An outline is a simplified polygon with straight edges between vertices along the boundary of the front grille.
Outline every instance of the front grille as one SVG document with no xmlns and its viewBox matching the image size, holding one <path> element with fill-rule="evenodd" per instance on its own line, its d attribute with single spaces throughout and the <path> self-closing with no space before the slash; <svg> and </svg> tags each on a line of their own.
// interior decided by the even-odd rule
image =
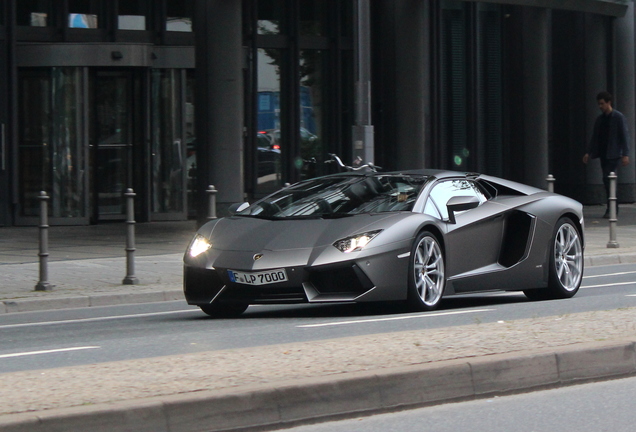
<svg viewBox="0 0 636 432">
<path fill-rule="evenodd" d="M 216 296 L 223 286 L 223 283 L 215 270 L 205 269 L 185 266 L 184 271 L 184 294 L 189 304 L 207 304 Z"/>
<path fill-rule="evenodd" d="M 310 270 L 309 281 L 316 289 L 321 294 L 332 294 L 355 296 L 359 295 L 373 288 L 373 284 L 356 264 L 345 267 L 316 270 Z"/>
</svg>

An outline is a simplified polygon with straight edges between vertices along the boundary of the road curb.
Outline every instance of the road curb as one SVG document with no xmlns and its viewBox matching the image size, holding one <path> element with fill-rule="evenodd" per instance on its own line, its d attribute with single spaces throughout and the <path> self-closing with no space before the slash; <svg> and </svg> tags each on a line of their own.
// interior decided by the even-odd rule
<svg viewBox="0 0 636 432">
<path fill-rule="evenodd" d="M 45 298 L 43 297 L 8 300 L 0 301 L 0 313 L 31 312 L 50 310 L 122 305 L 127 304 L 150 303 L 167 301 L 184 300 L 183 292 L 180 288 L 176 290 L 167 290 L 130 293 L 99 294 L 88 296 L 76 296 Z"/>
<path fill-rule="evenodd" d="M 213 391 L 204 391 L 145 399 L 0 416 L 0 432 L 78 431 L 89 430 L 96 432 L 142 431 L 165 432 L 264 430 L 308 422 L 398 410 L 407 408 L 556 387 L 591 381 L 636 375 L 636 339 L 576 344 L 570 346 L 446 361 L 397 368 L 350 373 Z"/>
<path fill-rule="evenodd" d="M 605 265 L 626 264 L 636 263 L 636 253 L 628 253 L 622 254 L 618 253 L 616 254 L 602 254 L 590 256 L 585 256 L 584 261 L 585 266 L 588 267 Z"/>
</svg>

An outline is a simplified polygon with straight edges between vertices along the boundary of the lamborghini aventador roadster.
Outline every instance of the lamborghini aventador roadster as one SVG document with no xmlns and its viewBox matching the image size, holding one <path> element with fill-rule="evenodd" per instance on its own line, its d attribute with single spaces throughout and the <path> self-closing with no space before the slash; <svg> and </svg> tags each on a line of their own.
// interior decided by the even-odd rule
<svg viewBox="0 0 636 432">
<path fill-rule="evenodd" d="M 584 262 L 583 214 L 580 202 L 547 191 L 491 176 L 436 170 L 418 170 L 386 173 L 366 173 L 350 172 L 305 180 L 276 192 L 250 205 L 243 203 L 233 215 L 208 222 L 197 231 L 184 256 L 184 291 L 187 302 L 214 316 L 237 316 L 253 304 L 402 301 L 412 310 L 428 311 L 437 308 L 443 297 L 463 293 L 494 290 L 521 291 L 532 300 L 573 297 L 581 284 Z"/>
</svg>

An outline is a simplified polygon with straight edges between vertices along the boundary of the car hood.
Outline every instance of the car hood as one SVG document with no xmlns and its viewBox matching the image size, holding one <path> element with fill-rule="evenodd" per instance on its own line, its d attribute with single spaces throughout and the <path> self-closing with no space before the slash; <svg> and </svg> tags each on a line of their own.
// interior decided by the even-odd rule
<svg viewBox="0 0 636 432">
<path fill-rule="evenodd" d="M 269 250 L 274 251 L 311 248 L 329 245 L 339 239 L 369 230 L 381 228 L 386 220 L 398 216 L 398 214 L 364 214 L 335 219 L 311 219 L 269 220 L 247 217 L 232 217 L 220 219 L 213 224 L 205 225 L 198 232 L 211 239 L 213 250 L 238 251 Z"/>
</svg>

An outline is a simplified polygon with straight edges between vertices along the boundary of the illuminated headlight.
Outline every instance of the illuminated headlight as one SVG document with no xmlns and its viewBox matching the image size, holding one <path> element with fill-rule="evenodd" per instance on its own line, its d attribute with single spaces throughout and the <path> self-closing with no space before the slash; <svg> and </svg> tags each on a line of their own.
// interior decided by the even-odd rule
<svg viewBox="0 0 636 432">
<path fill-rule="evenodd" d="M 189 250 L 189 255 L 192 257 L 196 257 L 205 252 L 211 248 L 211 244 L 207 238 L 200 234 L 197 234 L 191 243 Z"/>
<path fill-rule="evenodd" d="M 335 247 L 339 250 L 344 253 L 348 253 L 362 250 L 373 238 L 379 234 L 383 230 L 377 230 L 359 234 L 336 241 L 333 245 Z"/>
</svg>

